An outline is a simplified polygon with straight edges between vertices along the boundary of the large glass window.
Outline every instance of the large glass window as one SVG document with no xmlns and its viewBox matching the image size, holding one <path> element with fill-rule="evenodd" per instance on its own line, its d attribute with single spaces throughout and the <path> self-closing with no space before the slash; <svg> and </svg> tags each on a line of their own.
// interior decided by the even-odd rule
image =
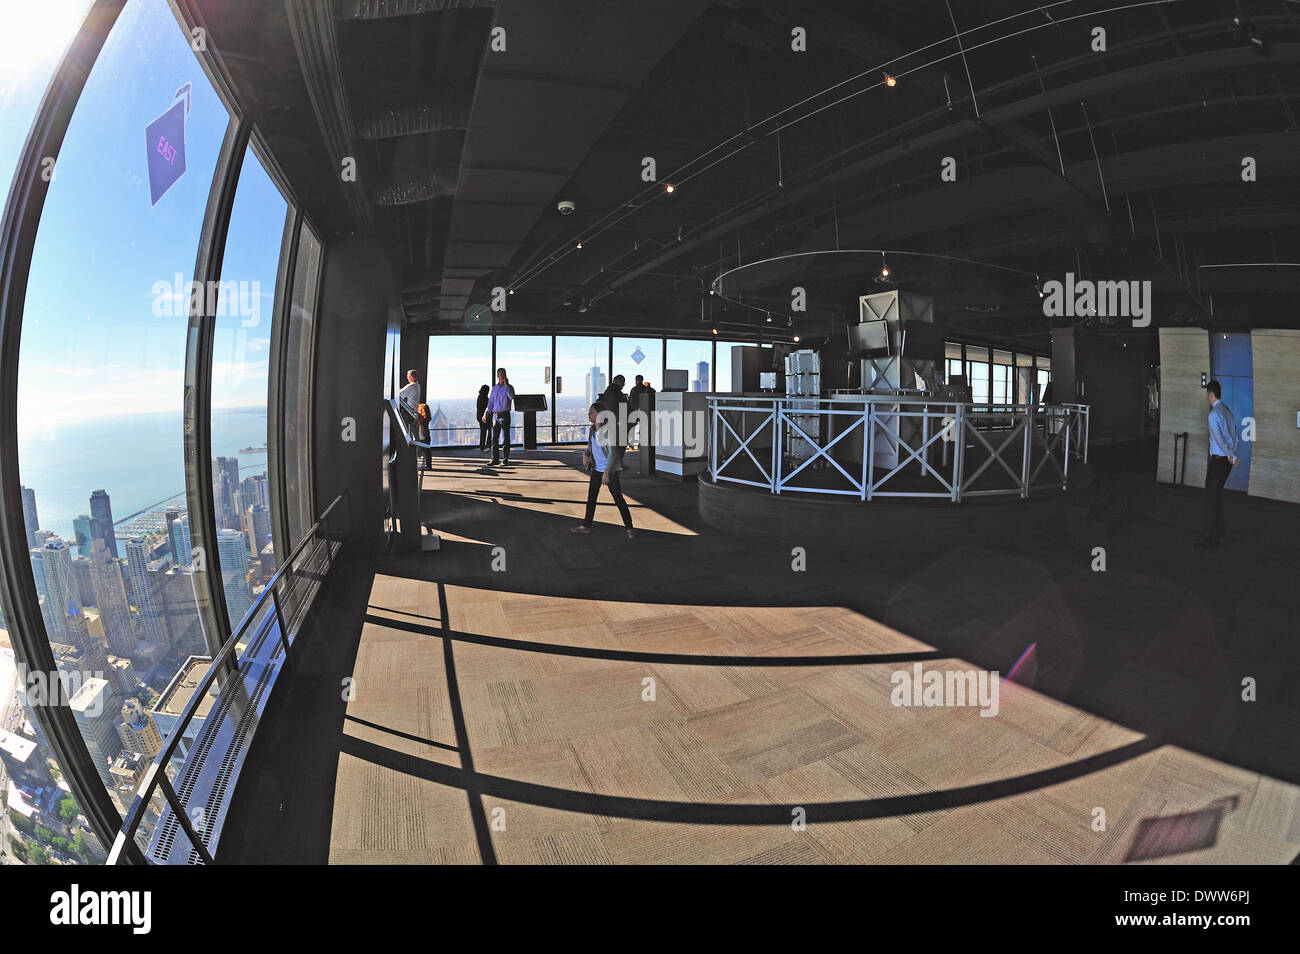
<svg viewBox="0 0 1300 954">
<path fill-rule="evenodd" d="M 281 432 L 285 448 L 284 471 L 285 503 L 289 524 L 290 539 L 288 549 L 297 544 L 315 522 L 311 477 L 312 469 L 312 420 L 310 403 L 314 358 L 315 309 L 320 280 L 322 252 L 321 241 L 304 221 L 299 236 L 286 341 L 284 399 L 282 409 Z"/>
<path fill-rule="evenodd" d="M 953 342 L 945 342 L 945 380 L 950 384 L 954 375 L 965 375 L 962 360 L 962 344 Z"/>
<path fill-rule="evenodd" d="M 506 369 L 509 381 L 517 394 L 544 394 L 549 410 L 537 414 L 538 440 L 544 442 L 551 440 L 552 413 L 550 406 L 552 359 L 552 338 L 548 336 L 528 336 L 498 335 L 496 341 L 496 367 Z M 516 414 L 511 416 L 515 429 L 522 427 L 522 414 Z M 512 434 L 512 441 L 517 444 L 523 443 L 522 430 Z M 497 382 L 494 370 L 491 383 Z"/>
<path fill-rule="evenodd" d="M 588 424 L 587 409 L 608 384 L 608 363 L 609 341 L 608 337 L 573 337 L 561 336 L 556 338 L 556 376 L 555 417 L 557 424 L 557 441 L 582 441 L 586 438 Z"/>
<path fill-rule="evenodd" d="M 613 338 L 613 361 L 612 376 L 622 375 L 625 380 L 623 391 L 627 393 L 633 385 L 637 374 L 641 374 L 657 389 L 661 389 L 664 351 L 662 337 Z"/>
<path fill-rule="evenodd" d="M 998 404 L 1006 404 L 1011 403 L 1012 393 L 1012 356 L 1010 352 L 995 350 L 993 354 L 991 403 Z"/>
<path fill-rule="evenodd" d="M 670 339 L 667 341 L 666 358 L 666 369 L 688 371 L 687 390 L 699 392 L 711 391 L 712 340 L 692 340 Z M 657 388 L 662 385 L 655 383 Z"/>
<path fill-rule="evenodd" d="M 429 337 L 425 400 L 429 406 L 432 417 L 430 432 L 431 442 L 437 445 L 453 445 L 479 446 L 480 432 L 477 411 L 477 399 L 482 387 L 494 382 L 492 363 L 492 339 L 490 335 L 448 335 Z"/>
<path fill-rule="evenodd" d="M 716 382 L 714 386 L 716 391 L 726 393 L 731 392 L 733 380 L 732 375 L 732 350 L 737 347 L 754 347 L 754 342 L 742 342 L 716 341 Z"/>
<path fill-rule="evenodd" d="M 966 365 L 968 382 L 972 389 L 972 400 L 978 404 L 985 404 L 990 402 L 990 364 L 988 360 L 988 349 L 967 345 L 966 350 Z"/>
<path fill-rule="evenodd" d="M 1037 377 L 1039 398 L 1040 402 L 1046 402 L 1047 388 L 1051 381 L 1051 359 L 1046 357 L 1039 356 L 1036 360 L 1036 371 Z M 1059 402 L 1059 398 L 1053 396 L 1053 400 Z"/>
<path fill-rule="evenodd" d="M 224 592 L 232 626 L 238 624 L 275 570 L 267 464 L 267 414 L 269 357 L 276 285 L 289 205 L 250 145 L 246 151 L 231 214 L 223 262 L 214 337 L 211 439 L 213 492 L 216 515 Z"/>
<path fill-rule="evenodd" d="M 191 656 L 208 652 L 194 598 L 186 527 L 182 400 L 192 272 L 213 176 L 230 115 L 208 82 L 166 0 L 132 0 L 121 13 L 88 77 L 60 152 L 36 239 L 25 303 L 18 387 L 19 455 L 22 481 L 40 500 L 41 535 L 31 553 L 48 633 L 83 740 L 112 799 L 125 810 L 160 742 L 153 708 Z M 84 512 L 91 539 L 87 567 L 74 566 L 75 523 Z M 53 823 L 62 809 L 45 804 L 44 817 Z"/>
<path fill-rule="evenodd" d="M 22 863 L 103 863 L 105 849 L 91 833 L 75 799 L 58 785 L 64 777 L 45 740 L 22 685 L 3 613 L 0 608 L 0 743 L 6 751 L 3 813 L 7 826 L 6 849 Z M 14 4 L 0 15 L 5 23 L 0 31 L 0 196 L 8 194 L 24 142 L 50 79 L 90 5 L 90 0 L 48 0 L 40 4 Z M 38 528 L 35 488 L 24 488 L 24 509 L 30 544 L 34 547 Z M 56 509 L 46 511 L 51 520 L 67 518 L 66 507 L 56 505 L 53 488 L 42 490 L 42 503 Z M 58 430 L 52 418 L 48 429 L 36 424 L 53 441 Z M 61 530 L 71 540 L 76 534 L 71 522 Z M 85 509 L 85 501 L 75 503 L 78 514 Z M 31 432 L 19 447 L 30 446 Z M 44 587 L 43 577 L 37 576 L 38 589 Z M 77 501 L 75 494 L 64 502 Z"/>
</svg>

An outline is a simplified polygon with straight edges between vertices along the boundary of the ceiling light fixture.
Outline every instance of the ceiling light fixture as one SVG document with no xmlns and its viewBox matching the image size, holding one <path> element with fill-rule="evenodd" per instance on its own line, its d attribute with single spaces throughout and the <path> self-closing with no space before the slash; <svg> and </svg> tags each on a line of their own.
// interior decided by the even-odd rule
<svg viewBox="0 0 1300 954">
<path fill-rule="evenodd" d="M 675 186 L 669 182 L 665 187 L 665 193 L 671 194 L 675 192 Z"/>
<path fill-rule="evenodd" d="M 890 274 L 890 271 L 887 265 L 884 251 L 881 252 L 882 259 L 882 264 L 880 274 L 882 278 L 888 278 Z"/>
<path fill-rule="evenodd" d="M 580 250 L 584 247 L 581 241 L 580 241 L 576 244 L 576 248 Z"/>
<path fill-rule="evenodd" d="M 712 329 L 712 334 L 716 336 L 718 333 L 718 331 L 716 327 Z"/>
<path fill-rule="evenodd" d="M 890 88 L 897 86 L 897 78 L 893 75 L 885 72 L 884 77 L 885 85 Z"/>
<path fill-rule="evenodd" d="M 765 321 L 770 324 L 773 320 L 772 316 L 769 312 L 766 316 Z"/>
<path fill-rule="evenodd" d="M 793 342 L 797 344 L 800 340 L 800 336 L 798 335 L 794 335 L 793 338 Z"/>
</svg>

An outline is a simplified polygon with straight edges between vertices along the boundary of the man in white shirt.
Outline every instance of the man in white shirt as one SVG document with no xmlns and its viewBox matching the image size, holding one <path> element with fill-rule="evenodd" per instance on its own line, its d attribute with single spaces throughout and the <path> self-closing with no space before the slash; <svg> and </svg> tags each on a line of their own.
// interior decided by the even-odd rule
<svg viewBox="0 0 1300 954">
<path fill-rule="evenodd" d="M 416 369 L 407 371 L 407 378 L 408 384 L 399 391 L 398 399 L 402 406 L 413 415 L 417 407 L 421 402 L 421 390 Z"/>
</svg>

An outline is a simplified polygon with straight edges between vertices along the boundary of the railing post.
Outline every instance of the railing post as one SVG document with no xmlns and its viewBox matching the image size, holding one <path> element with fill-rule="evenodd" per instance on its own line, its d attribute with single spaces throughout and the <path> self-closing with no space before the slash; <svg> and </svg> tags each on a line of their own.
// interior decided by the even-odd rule
<svg viewBox="0 0 1300 954">
<path fill-rule="evenodd" d="M 206 865 L 210 866 L 214 864 L 213 858 L 192 826 L 184 806 L 175 792 L 163 768 L 158 775 L 159 785 L 162 789 L 165 797 L 174 814 L 187 837 Z"/>
<path fill-rule="evenodd" d="M 954 503 L 960 503 L 962 495 L 964 474 L 964 463 L 965 431 L 966 423 L 965 412 L 967 405 L 960 403 L 956 407 L 956 417 L 954 423 L 954 444 L 953 494 L 952 499 Z"/>
<path fill-rule="evenodd" d="M 774 399 L 773 410 L 773 455 L 771 481 L 772 493 L 779 494 L 781 490 L 780 472 L 783 459 L 782 446 L 783 405 L 780 399 Z"/>
<path fill-rule="evenodd" d="M 292 662 L 290 647 L 287 637 L 287 633 L 283 614 L 279 603 L 278 594 L 278 585 L 273 585 L 271 597 L 281 643 L 283 647 L 285 655 L 287 661 Z"/>
<path fill-rule="evenodd" d="M 867 485 L 867 501 L 872 499 L 874 487 L 874 449 L 876 425 L 875 403 L 867 400 L 865 410 L 867 425 L 866 453 L 868 478 Z"/>
<path fill-rule="evenodd" d="M 1032 425 L 1033 419 L 1031 407 L 1027 407 L 1022 425 L 1024 429 L 1021 480 L 1021 496 L 1023 500 L 1029 496 L 1030 488 L 1030 476 L 1031 470 L 1030 466 L 1032 449 Z"/>
<path fill-rule="evenodd" d="M 1071 423 L 1073 415 L 1067 412 L 1064 423 L 1065 431 L 1063 445 L 1063 459 L 1064 464 L 1063 471 L 1062 490 L 1068 490 L 1068 478 L 1070 454 L 1070 445 L 1072 437 L 1071 432 Z"/>
<path fill-rule="evenodd" d="M 717 462 L 718 420 L 719 409 L 716 399 L 710 399 L 710 406 L 712 413 L 710 417 L 711 430 L 710 441 L 710 471 L 711 479 L 715 484 L 717 481 Z"/>
<path fill-rule="evenodd" d="M 863 451 L 861 476 L 862 486 L 860 499 L 865 500 L 870 499 L 870 480 L 868 459 L 870 454 L 870 440 L 869 436 L 870 422 L 870 403 L 865 403 L 859 423 L 863 425 Z"/>
</svg>

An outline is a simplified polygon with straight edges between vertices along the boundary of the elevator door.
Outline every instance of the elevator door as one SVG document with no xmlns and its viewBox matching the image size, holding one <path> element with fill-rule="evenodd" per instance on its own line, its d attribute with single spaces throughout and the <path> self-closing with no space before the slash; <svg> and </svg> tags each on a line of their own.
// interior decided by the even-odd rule
<svg viewBox="0 0 1300 954">
<path fill-rule="evenodd" d="M 1244 439 L 1248 419 L 1253 418 L 1253 366 L 1250 334 L 1210 333 L 1212 377 L 1220 382 L 1222 393 L 1221 398 L 1232 412 L 1238 431 L 1238 456 L 1242 464 L 1232 470 L 1225 487 L 1232 490 L 1246 491 L 1248 487 L 1252 443 Z"/>
</svg>

